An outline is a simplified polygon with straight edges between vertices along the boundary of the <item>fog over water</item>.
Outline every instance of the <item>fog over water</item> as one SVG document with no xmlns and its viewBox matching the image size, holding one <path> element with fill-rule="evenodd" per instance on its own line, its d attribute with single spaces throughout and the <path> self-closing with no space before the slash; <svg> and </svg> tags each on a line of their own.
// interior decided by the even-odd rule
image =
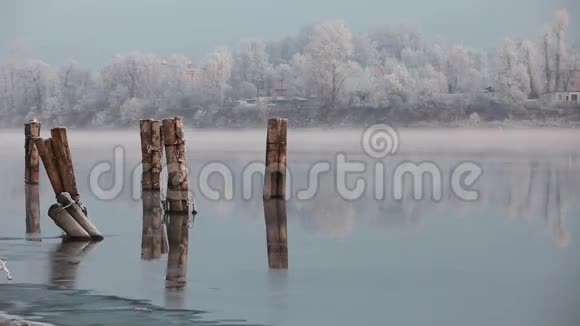
<svg viewBox="0 0 580 326">
<path fill-rule="evenodd" d="M 45 214 L 54 199 L 43 170 L 40 184 L 43 242 L 24 241 L 24 198 L 21 130 L 0 132 L 0 168 L 6 172 L 0 190 L 0 257 L 6 258 L 15 280 L 0 280 L 0 311 L 21 316 L 35 316 L 41 321 L 65 325 L 85 324 L 91 320 L 110 320 L 109 324 L 138 323 L 143 313 L 169 324 L 191 319 L 200 323 L 286 325 L 351 325 L 355 324 L 440 325 L 577 325 L 580 319 L 577 312 L 580 235 L 579 205 L 576 197 L 580 188 L 580 162 L 576 130 L 399 130 L 399 152 L 384 159 L 387 192 L 384 199 L 376 200 L 372 192 L 376 177 L 370 169 L 358 175 L 370 183 L 364 196 L 356 200 L 344 200 L 335 192 L 335 154 L 346 153 L 348 159 L 365 162 L 369 167 L 378 161 L 367 156 L 361 147 L 361 130 L 290 130 L 288 136 L 288 165 L 294 190 L 307 187 L 309 167 L 318 162 L 328 161 L 334 170 L 321 176 L 317 195 L 309 201 L 290 198 L 287 202 L 289 267 L 287 271 L 269 270 L 260 180 L 254 180 L 255 196 L 249 200 L 242 199 L 240 182 L 244 167 L 251 162 L 263 161 L 265 136 L 263 129 L 232 132 L 186 130 L 190 185 L 199 211 L 189 230 L 189 255 L 185 288 L 178 290 L 166 289 L 167 256 L 152 260 L 141 259 L 142 204 L 131 198 L 131 172 L 140 160 L 139 134 L 135 131 L 102 131 L 70 130 L 69 139 L 81 195 L 92 220 L 107 237 L 101 244 L 67 244 L 51 237 L 61 234 Z M 437 163 L 444 175 L 442 200 L 414 200 L 408 187 L 402 200 L 392 200 L 389 177 L 400 162 L 427 162 Z M 125 185 L 118 199 L 102 201 L 88 190 L 89 170 L 100 162 L 112 160 L 114 146 L 125 147 Z M 235 183 L 233 200 L 211 200 L 202 196 L 199 184 L 199 171 L 209 162 L 222 162 L 231 169 Z M 456 165 L 465 161 L 478 163 L 484 172 L 472 188 L 479 190 L 481 198 L 471 203 L 455 197 L 446 178 Z M 208 182 L 219 190 L 223 181 L 212 177 Z M 103 175 L 101 185 L 111 185 L 111 175 Z M 42 301 L 44 297 L 54 298 L 51 304 Z"/>
</svg>

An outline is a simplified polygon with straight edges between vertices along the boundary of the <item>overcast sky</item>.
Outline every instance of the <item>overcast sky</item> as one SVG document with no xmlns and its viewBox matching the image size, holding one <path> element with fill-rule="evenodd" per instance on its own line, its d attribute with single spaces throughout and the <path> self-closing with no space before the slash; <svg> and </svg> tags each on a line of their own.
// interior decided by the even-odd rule
<svg viewBox="0 0 580 326">
<path fill-rule="evenodd" d="M 0 0 L 0 54 L 5 54 L 9 47 L 18 44 L 31 50 L 33 56 L 58 65 L 71 57 L 88 65 L 100 65 L 108 61 L 113 55 L 137 50 L 159 54 L 182 53 L 197 61 L 216 46 L 235 44 L 239 39 L 250 38 L 273 40 L 295 33 L 304 25 L 330 19 L 343 19 L 357 32 L 380 26 L 399 26 L 412 27 L 430 37 L 477 47 L 492 48 L 506 36 L 521 37 L 536 37 L 544 25 L 552 20 L 555 10 L 567 7 L 571 18 L 570 38 L 580 41 L 580 0 L 289 0 L 285 1 L 273 0 L 99 0 L 95 1 L 73 0 Z"/>
</svg>

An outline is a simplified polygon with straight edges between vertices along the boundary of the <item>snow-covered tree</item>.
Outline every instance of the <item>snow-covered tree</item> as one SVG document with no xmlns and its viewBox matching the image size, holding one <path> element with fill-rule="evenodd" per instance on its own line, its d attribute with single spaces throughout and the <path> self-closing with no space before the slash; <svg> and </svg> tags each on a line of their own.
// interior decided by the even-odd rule
<svg viewBox="0 0 580 326">
<path fill-rule="evenodd" d="M 488 79 L 487 62 L 485 58 L 485 54 L 479 51 L 460 46 L 453 46 L 448 51 L 447 59 L 445 63 L 444 72 L 447 78 L 448 84 L 448 93 L 465 93 L 472 94 L 481 92 L 484 88 L 488 86 Z"/>
<path fill-rule="evenodd" d="M 547 93 L 551 92 L 552 86 L 551 88 L 552 82 L 552 71 L 550 59 L 551 53 L 550 55 L 551 39 L 551 33 L 550 28 L 546 26 L 542 34 L 542 45 L 544 60 L 544 76 L 545 80 L 544 91 Z"/>
<path fill-rule="evenodd" d="M 521 49 L 522 49 L 523 63 L 525 64 L 530 81 L 530 98 L 537 98 L 541 92 L 540 73 L 538 69 L 540 65 L 538 61 L 537 52 L 535 45 L 531 41 L 527 40 L 522 42 Z"/>
<path fill-rule="evenodd" d="M 257 80 L 264 80 L 269 69 L 270 69 L 269 56 L 266 50 L 266 44 L 259 40 L 252 39 L 240 42 L 233 52 L 232 80 L 235 82 L 248 82 L 256 84 Z"/>
<path fill-rule="evenodd" d="M 345 80 L 353 73 L 353 69 L 356 64 L 349 60 L 353 52 L 352 33 L 343 21 L 331 21 L 319 24 L 315 27 L 310 41 L 305 50 L 305 56 L 307 69 L 305 70 L 307 82 L 312 85 L 321 99 L 332 107 L 337 104 Z"/>
<path fill-rule="evenodd" d="M 78 111 L 82 110 L 81 105 L 84 97 L 88 95 L 95 88 L 94 81 L 91 71 L 74 60 L 71 60 L 59 68 L 58 75 L 59 86 L 63 99 L 63 110 L 67 112 L 74 111 Z"/>
<path fill-rule="evenodd" d="M 520 102 L 526 100 L 531 90 L 530 87 L 530 79 L 525 64 L 521 62 L 518 55 L 519 47 L 516 42 L 508 38 L 506 38 L 496 52 L 496 64 L 495 81 L 499 92 L 505 100 L 512 102 Z"/>
<path fill-rule="evenodd" d="M 382 28 L 374 29 L 370 34 L 370 38 L 375 42 L 378 50 L 381 54 L 382 57 L 394 57 L 400 60 L 403 49 L 410 49 L 415 50 L 425 48 L 425 41 L 421 34 L 413 30 L 392 28 L 390 27 L 384 27 Z"/>
<path fill-rule="evenodd" d="M 353 60 L 359 63 L 363 67 L 376 66 L 380 64 L 380 54 L 377 48 L 377 42 L 370 39 L 369 34 L 355 34 L 352 39 L 353 45 Z"/>
<path fill-rule="evenodd" d="M 231 76 L 231 72 L 233 63 L 233 58 L 230 50 L 224 47 L 220 47 L 206 57 L 201 64 L 199 74 L 199 85 L 202 98 L 204 103 L 208 105 L 222 105 L 224 98 L 224 93 L 227 83 Z"/>
<path fill-rule="evenodd" d="M 568 29 L 569 20 L 569 16 L 567 10 L 559 10 L 556 14 L 555 19 L 553 25 L 553 31 L 556 37 L 556 43 L 555 66 L 555 86 L 556 90 L 561 90 L 563 86 L 561 82 L 562 80 L 561 76 L 565 73 L 566 47 L 566 33 Z"/>
</svg>

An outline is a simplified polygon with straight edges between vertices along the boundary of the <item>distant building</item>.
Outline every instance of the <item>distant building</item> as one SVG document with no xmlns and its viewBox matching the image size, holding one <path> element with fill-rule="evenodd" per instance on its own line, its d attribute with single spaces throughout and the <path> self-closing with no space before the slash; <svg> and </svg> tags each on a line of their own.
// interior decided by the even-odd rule
<svg viewBox="0 0 580 326">
<path fill-rule="evenodd" d="M 571 72 L 571 76 L 566 87 L 566 91 L 557 91 L 550 94 L 546 94 L 548 100 L 559 103 L 576 104 L 580 104 L 580 70 L 576 70 Z"/>
</svg>

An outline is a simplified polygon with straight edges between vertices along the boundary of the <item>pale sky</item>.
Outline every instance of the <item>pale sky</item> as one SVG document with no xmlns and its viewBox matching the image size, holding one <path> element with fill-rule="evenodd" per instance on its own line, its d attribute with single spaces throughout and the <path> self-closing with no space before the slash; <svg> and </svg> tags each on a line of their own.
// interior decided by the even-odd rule
<svg viewBox="0 0 580 326">
<path fill-rule="evenodd" d="M 234 45 L 239 39 L 254 38 L 274 40 L 296 33 L 302 26 L 330 19 L 343 19 L 357 32 L 381 26 L 400 26 L 413 28 L 431 38 L 487 49 L 492 48 L 506 36 L 517 38 L 537 36 L 552 19 L 557 9 L 567 8 L 571 17 L 570 39 L 577 43 L 580 39 L 580 0 L 289 0 L 285 1 L 271 0 L 102 0 L 95 1 L 76 0 L 0 0 L 0 55 L 6 54 L 8 48 L 17 44 L 31 50 L 33 56 L 53 64 L 60 64 L 71 58 L 88 65 L 97 66 L 104 64 L 114 55 L 136 50 L 164 55 L 180 52 L 197 61 L 218 45 Z"/>
</svg>

